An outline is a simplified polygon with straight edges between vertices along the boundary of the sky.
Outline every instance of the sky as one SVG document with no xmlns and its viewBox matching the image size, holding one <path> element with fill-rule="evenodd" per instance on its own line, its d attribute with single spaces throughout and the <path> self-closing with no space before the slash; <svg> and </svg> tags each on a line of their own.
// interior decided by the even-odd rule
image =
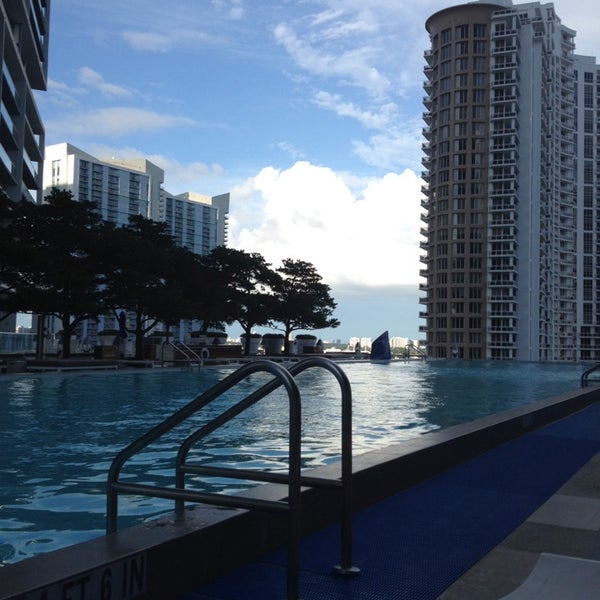
<svg viewBox="0 0 600 600">
<path fill-rule="evenodd" d="M 187 191 L 210 195 L 231 193 L 228 246 L 262 254 L 276 268 L 285 257 L 311 262 L 331 289 L 341 327 L 320 332 L 323 339 L 348 341 L 349 337 L 375 337 L 387 329 L 391 335 L 420 340 L 419 268 L 421 215 L 423 52 L 430 46 L 424 23 L 431 14 L 458 3 L 449 0 L 182 0 L 52 0 L 51 11 L 48 91 L 36 95 L 46 130 L 46 144 L 68 142 L 98 157 L 145 157 L 165 170 L 164 188 L 175 195 Z M 576 53 L 600 57 L 600 4 L 595 0 L 560 0 L 553 3 L 564 24 L 577 31 Z"/>
</svg>

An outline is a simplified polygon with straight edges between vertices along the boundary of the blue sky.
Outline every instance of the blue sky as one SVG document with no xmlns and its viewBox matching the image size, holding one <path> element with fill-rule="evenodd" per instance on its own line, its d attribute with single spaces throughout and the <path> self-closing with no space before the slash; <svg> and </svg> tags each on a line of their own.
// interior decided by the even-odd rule
<svg viewBox="0 0 600 600">
<path fill-rule="evenodd" d="M 387 328 L 391 335 L 418 338 L 420 213 L 423 52 L 429 45 L 424 23 L 429 15 L 457 2 L 441 0 L 424 0 L 412 3 L 400 0 L 126 0 L 52 0 L 48 91 L 37 96 L 46 127 L 46 143 L 70 142 L 97 156 L 146 156 L 165 170 L 165 188 L 172 193 L 191 191 L 208 195 L 231 192 L 230 246 L 260 252 L 276 267 L 284 257 L 311 261 L 332 288 L 342 326 L 324 333 L 325 338 L 374 337 Z M 577 30 L 577 53 L 600 56 L 600 4 L 595 0 L 560 0 L 554 4 L 565 25 Z"/>
</svg>

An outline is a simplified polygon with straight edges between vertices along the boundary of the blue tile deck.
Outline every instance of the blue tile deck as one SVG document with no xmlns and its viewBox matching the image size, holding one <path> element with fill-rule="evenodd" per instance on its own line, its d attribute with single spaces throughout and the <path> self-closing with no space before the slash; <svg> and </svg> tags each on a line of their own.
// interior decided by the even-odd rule
<svg viewBox="0 0 600 600">
<path fill-rule="evenodd" d="M 433 600 L 480 559 L 499 544 L 600 450 L 600 405 L 594 405 L 580 412 L 502 445 L 424 482 L 355 514 L 353 522 L 354 562 L 361 570 L 360 576 L 346 579 L 333 576 L 330 569 L 339 559 L 339 527 L 334 525 L 306 537 L 301 548 L 300 598 L 307 600 Z M 180 596 L 178 600 L 280 600 L 286 597 L 286 552 L 282 549 L 198 589 Z"/>
</svg>

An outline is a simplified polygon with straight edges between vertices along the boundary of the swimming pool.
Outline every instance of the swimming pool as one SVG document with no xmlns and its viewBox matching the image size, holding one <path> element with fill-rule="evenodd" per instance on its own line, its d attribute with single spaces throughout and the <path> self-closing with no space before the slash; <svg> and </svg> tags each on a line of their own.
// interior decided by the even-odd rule
<svg viewBox="0 0 600 600">
<path fill-rule="evenodd" d="M 2 376 L 0 385 L 0 563 L 9 563 L 101 535 L 105 526 L 105 486 L 108 467 L 119 450 L 231 371 L 227 368 L 211 368 L 198 371 L 160 371 Z M 353 388 L 354 455 L 389 445 L 434 429 L 443 428 L 578 388 L 584 364 L 491 363 L 462 361 L 396 362 L 385 364 L 362 362 L 342 364 Z M 193 456 L 212 465 L 242 465 L 270 469 L 284 468 L 287 455 L 287 399 L 281 394 L 272 394 L 206 442 Z M 339 459 L 339 389 L 332 374 L 312 368 L 297 377 L 303 396 L 303 459 L 305 467 L 315 467 Z M 153 481 L 169 486 L 172 481 L 172 459 L 177 431 L 151 447 L 123 472 L 140 481 Z M 172 503 L 158 499 L 123 496 L 120 501 L 120 526 L 131 525 L 172 508 Z M 261 384 L 265 377 L 257 373 L 242 385 L 246 392 Z M 232 483 L 213 478 L 206 483 L 215 491 Z M 193 424 L 197 426 L 208 417 L 196 417 Z"/>
</svg>

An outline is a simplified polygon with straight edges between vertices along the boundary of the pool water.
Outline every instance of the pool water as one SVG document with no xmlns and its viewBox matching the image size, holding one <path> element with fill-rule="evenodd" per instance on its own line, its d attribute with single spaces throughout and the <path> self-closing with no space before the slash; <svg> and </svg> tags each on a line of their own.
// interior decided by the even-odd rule
<svg viewBox="0 0 600 600">
<path fill-rule="evenodd" d="M 105 525 L 105 495 L 107 471 L 114 456 L 129 443 L 232 371 L 227 368 L 209 368 L 196 371 L 161 371 L 3 376 L 0 380 L 0 566 L 104 534 Z M 585 365 L 451 361 L 411 362 L 396 361 L 386 364 L 362 362 L 342 364 L 353 388 L 353 443 L 355 455 L 431 431 L 577 389 Z M 288 400 L 283 392 L 273 393 L 193 450 L 194 459 L 212 465 L 242 466 L 273 470 L 286 469 L 287 452 Z M 316 467 L 340 459 L 340 395 L 338 383 L 330 373 L 321 369 L 309 369 L 296 378 L 302 393 L 303 467 Z M 147 449 L 124 468 L 123 474 L 135 481 L 172 485 L 175 443 L 241 394 L 248 394 L 271 376 L 258 373 L 241 384 L 234 392 Z M 119 527 L 135 524 L 171 509 L 174 503 L 153 498 L 121 496 L 119 503 Z M 210 491 L 240 489 L 241 483 L 214 478 L 201 482 Z"/>
</svg>

